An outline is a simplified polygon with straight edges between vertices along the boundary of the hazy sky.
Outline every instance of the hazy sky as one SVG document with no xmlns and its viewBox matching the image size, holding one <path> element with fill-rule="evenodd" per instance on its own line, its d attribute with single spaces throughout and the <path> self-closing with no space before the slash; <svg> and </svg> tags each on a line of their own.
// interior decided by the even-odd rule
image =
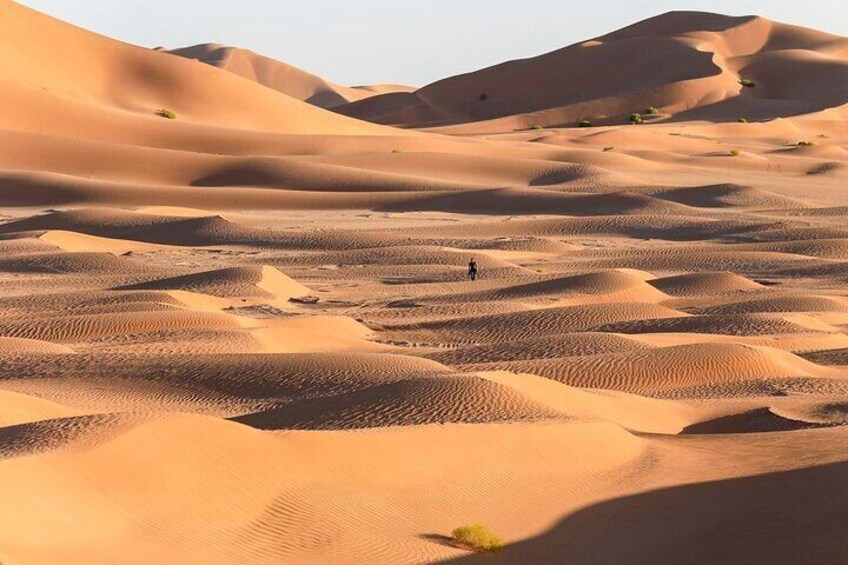
<svg viewBox="0 0 848 565">
<path fill-rule="evenodd" d="M 138 45 L 175 47 L 212 42 L 244 47 L 295 65 L 339 83 L 353 85 L 382 82 L 422 85 L 437 79 L 513 59 L 539 54 L 599 35 L 656 14 L 677 9 L 703 10 L 736 15 L 758 14 L 781 21 L 848 35 L 848 13 L 843 0 L 578 0 L 194 0 L 22 0 L 24 4 L 89 29 Z"/>
</svg>

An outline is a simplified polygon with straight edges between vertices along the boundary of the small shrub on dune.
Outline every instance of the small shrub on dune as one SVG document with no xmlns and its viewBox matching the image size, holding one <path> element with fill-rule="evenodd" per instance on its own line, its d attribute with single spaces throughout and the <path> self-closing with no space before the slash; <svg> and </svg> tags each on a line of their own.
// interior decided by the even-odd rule
<svg viewBox="0 0 848 565">
<path fill-rule="evenodd" d="M 603 152 L 608 152 L 614 150 L 614 147 L 612 146 L 607 146 L 603 148 Z"/>
<path fill-rule="evenodd" d="M 592 122 L 589 120 L 585 119 L 583 120 L 582 120 L 578 123 L 578 127 L 583 128 L 587 128 L 592 127 Z"/>
<path fill-rule="evenodd" d="M 815 146 L 815 143 L 811 141 L 799 141 L 796 146 L 803 147 L 810 147 Z"/>
<path fill-rule="evenodd" d="M 397 149 L 393 149 L 392 152 L 394 154 L 399 154 L 403 152 L 402 149 L 401 149 L 395 148 Z"/>
<path fill-rule="evenodd" d="M 175 112 L 171 110 L 162 108 L 155 113 L 161 117 L 172 120 L 175 120 L 177 116 Z"/>
<path fill-rule="evenodd" d="M 533 125 L 532 129 L 537 130 L 543 130 L 544 128 L 545 127 L 539 124 L 534 124 L 536 125 Z"/>
<path fill-rule="evenodd" d="M 452 534 L 453 540 L 459 545 L 480 552 L 495 552 L 500 550 L 504 546 L 501 538 L 494 533 L 486 526 L 482 524 L 475 524 L 460 527 L 453 530 Z"/>
<path fill-rule="evenodd" d="M 648 108 L 647 108 L 644 113 L 648 115 L 657 115 L 660 113 L 658 108 L 652 106 Z"/>
<path fill-rule="evenodd" d="M 485 101 L 489 98 L 488 97 L 487 93 L 483 92 L 479 94 L 478 99 L 480 102 Z"/>
<path fill-rule="evenodd" d="M 755 81 L 751 79 L 745 78 L 743 78 L 739 80 L 739 84 L 746 88 L 753 88 L 757 86 Z"/>
<path fill-rule="evenodd" d="M 730 151 L 730 155 L 733 157 L 737 157 L 741 155 L 741 151 L 737 149 L 734 149 Z"/>
<path fill-rule="evenodd" d="M 741 116 L 738 120 L 739 123 L 748 123 L 748 120 L 746 118 L 742 117 Z"/>
<path fill-rule="evenodd" d="M 643 118 L 641 114 L 639 113 L 633 113 L 628 118 L 630 123 L 635 125 L 642 124 L 643 122 Z"/>
</svg>

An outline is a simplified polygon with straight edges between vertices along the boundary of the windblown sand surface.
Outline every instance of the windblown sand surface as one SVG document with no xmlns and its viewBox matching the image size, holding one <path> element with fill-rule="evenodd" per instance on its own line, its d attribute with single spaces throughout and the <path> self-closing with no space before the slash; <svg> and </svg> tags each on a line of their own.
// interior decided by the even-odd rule
<svg viewBox="0 0 848 565">
<path fill-rule="evenodd" d="M 848 553 L 848 290 L 848 93 L 844 79 L 798 85 L 798 70 L 846 74 L 846 39 L 755 20 L 675 13 L 582 46 L 613 62 L 646 35 L 668 69 L 697 74 L 708 66 L 707 42 L 723 47 L 710 78 L 649 76 L 627 95 L 628 107 L 658 105 L 675 117 L 644 125 L 524 130 L 516 126 L 533 107 L 502 106 L 501 116 L 466 116 L 441 133 L 396 129 L 330 113 L 238 73 L 113 41 L 0 0 L 0 103 L 0 161 L 0 560 L 5 564 L 104 563 L 567 563 L 571 564 L 842 563 Z M 480 521 L 502 535 L 507 546 L 497 555 L 480 557 L 450 543 L 452 528 Z M 546 96 L 544 84 L 516 82 L 508 69 L 484 72 L 486 83 L 525 89 L 527 105 Z M 756 99 L 734 87 L 739 68 L 762 83 Z M 761 123 L 725 121 L 717 109 L 741 107 Z M 481 279 L 465 280 L 466 263 L 475 257 Z M 428 101 L 448 89 L 415 92 Z M 174 110 L 175 121 L 155 115 L 162 108 Z"/>
</svg>

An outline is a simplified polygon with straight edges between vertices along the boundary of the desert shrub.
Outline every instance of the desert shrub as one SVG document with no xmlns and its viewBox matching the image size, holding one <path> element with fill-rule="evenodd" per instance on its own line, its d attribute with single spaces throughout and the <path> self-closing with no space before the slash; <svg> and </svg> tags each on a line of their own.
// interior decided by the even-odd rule
<svg viewBox="0 0 848 565">
<path fill-rule="evenodd" d="M 479 94 L 478 99 L 480 101 L 486 101 L 488 98 L 488 94 L 484 92 L 483 92 Z"/>
<path fill-rule="evenodd" d="M 811 147 L 815 145 L 815 143 L 811 141 L 799 141 L 796 146 L 803 147 Z"/>
<path fill-rule="evenodd" d="M 643 118 L 641 114 L 639 113 L 634 113 L 629 116 L 629 119 L 630 123 L 634 124 L 634 125 L 643 123 Z"/>
<path fill-rule="evenodd" d="M 396 148 L 392 150 L 393 155 L 394 154 L 399 154 L 403 152 L 402 149 Z"/>
<path fill-rule="evenodd" d="M 581 120 L 578 124 L 578 128 L 579 127 L 583 128 L 592 127 L 592 122 L 589 120 L 583 119 L 585 120 Z"/>
<path fill-rule="evenodd" d="M 748 123 L 748 120 L 746 118 L 742 117 L 741 116 L 738 120 L 739 123 Z"/>
<path fill-rule="evenodd" d="M 176 113 L 171 110 L 163 108 L 164 109 L 160 109 L 155 113 L 161 117 L 172 120 L 176 119 Z"/>
<path fill-rule="evenodd" d="M 615 148 L 612 146 L 607 146 L 603 148 L 603 152 L 608 152 L 613 150 Z"/>
<path fill-rule="evenodd" d="M 539 124 L 535 124 L 532 129 L 537 130 L 543 130 L 544 128 L 545 127 Z"/>
<path fill-rule="evenodd" d="M 659 109 L 653 106 L 652 106 L 648 108 L 647 108 L 644 113 L 648 115 L 655 115 L 659 114 Z"/>
<path fill-rule="evenodd" d="M 741 151 L 737 149 L 734 149 L 730 151 L 730 155 L 734 157 L 737 157 L 741 155 Z"/>
<path fill-rule="evenodd" d="M 453 530 L 452 535 L 454 541 L 461 546 L 481 552 L 495 552 L 500 550 L 504 546 L 501 538 L 494 533 L 486 526 L 482 524 L 475 524 L 460 527 Z"/>
<path fill-rule="evenodd" d="M 744 87 L 748 88 L 752 88 L 756 87 L 756 82 L 751 79 L 743 78 L 739 80 L 739 84 L 740 84 Z"/>
</svg>

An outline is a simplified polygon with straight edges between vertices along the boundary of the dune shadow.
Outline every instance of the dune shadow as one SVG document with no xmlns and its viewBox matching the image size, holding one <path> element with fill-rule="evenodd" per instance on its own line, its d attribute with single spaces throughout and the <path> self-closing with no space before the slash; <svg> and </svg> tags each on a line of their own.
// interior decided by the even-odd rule
<svg viewBox="0 0 848 565">
<path fill-rule="evenodd" d="M 825 424 L 791 419 L 775 414 L 770 408 L 764 407 L 740 413 L 724 416 L 689 425 L 682 430 L 680 434 L 713 434 L 748 433 L 785 432 L 799 430 L 831 427 L 830 424 Z"/>
<path fill-rule="evenodd" d="M 741 565 L 745 564 L 796 565 L 803 564 L 834 565 L 848 563 L 848 538 L 845 534 L 848 516 L 848 463 L 843 462 L 798 470 L 668 488 L 610 500 L 576 511 L 550 530 L 536 537 L 510 544 L 497 554 L 464 556 L 440 561 L 444 564 L 459 565 L 477 563 L 600 565 L 623 563 L 630 565 Z"/>
</svg>

